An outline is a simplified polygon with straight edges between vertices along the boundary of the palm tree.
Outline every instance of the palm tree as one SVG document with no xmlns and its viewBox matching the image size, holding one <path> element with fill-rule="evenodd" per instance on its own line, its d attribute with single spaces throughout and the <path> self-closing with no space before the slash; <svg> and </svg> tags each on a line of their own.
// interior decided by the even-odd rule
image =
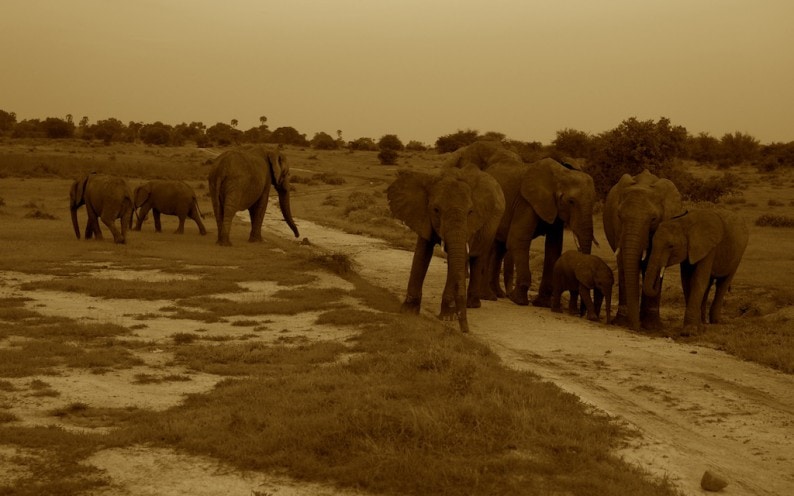
<svg viewBox="0 0 794 496">
<path fill-rule="evenodd" d="M 231 119 L 231 126 L 235 128 L 236 128 L 238 124 L 238 120 L 236 119 Z"/>
</svg>

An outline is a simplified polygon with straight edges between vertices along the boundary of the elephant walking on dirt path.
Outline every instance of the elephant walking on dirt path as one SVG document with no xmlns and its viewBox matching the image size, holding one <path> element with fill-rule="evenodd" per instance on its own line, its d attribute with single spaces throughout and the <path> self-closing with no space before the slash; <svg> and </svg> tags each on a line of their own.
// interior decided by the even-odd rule
<svg viewBox="0 0 794 496">
<path fill-rule="evenodd" d="M 229 235 L 233 218 L 238 211 L 248 210 L 251 222 L 249 242 L 262 242 L 261 230 L 268 203 L 271 185 L 275 187 L 279 198 L 279 205 L 284 219 L 293 232 L 295 237 L 299 237 L 299 231 L 292 217 L 290 202 L 289 169 L 285 155 L 279 151 L 258 146 L 254 148 L 226 151 L 215 159 L 209 174 L 209 189 L 218 230 L 217 244 L 227 246 L 231 245 Z"/>
</svg>

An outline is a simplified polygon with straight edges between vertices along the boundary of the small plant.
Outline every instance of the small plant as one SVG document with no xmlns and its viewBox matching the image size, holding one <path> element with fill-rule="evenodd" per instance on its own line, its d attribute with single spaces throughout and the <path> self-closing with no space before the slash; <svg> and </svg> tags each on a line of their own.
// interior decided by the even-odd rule
<svg viewBox="0 0 794 496">
<path fill-rule="evenodd" d="M 755 225 L 762 227 L 785 227 L 787 228 L 794 227 L 794 218 L 789 216 L 768 214 L 764 214 L 757 218 Z"/>
</svg>

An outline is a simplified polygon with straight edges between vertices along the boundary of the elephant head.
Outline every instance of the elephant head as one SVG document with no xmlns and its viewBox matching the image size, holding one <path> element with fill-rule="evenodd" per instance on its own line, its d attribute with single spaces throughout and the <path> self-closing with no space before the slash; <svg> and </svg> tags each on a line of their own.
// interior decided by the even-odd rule
<svg viewBox="0 0 794 496">
<path fill-rule="evenodd" d="M 387 189 L 389 205 L 394 216 L 401 220 L 424 240 L 431 243 L 443 243 L 447 255 L 448 271 L 444 298 L 450 307 L 454 305 L 454 312 L 464 333 L 468 330 L 466 315 L 467 288 L 466 284 L 469 247 L 477 243 L 480 232 L 487 223 L 493 223 L 493 232 L 504 209 L 504 200 L 500 188 L 493 178 L 472 165 L 461 169 L 445 169 L 440 176 L 419 172 L 401 171 L 398 177 Z M 445 310 L 442 303 L 442 319 Z"/>
<path fill-rule="evenodd" d="M 528 165 L 528 169 L 521 181 L 521 194 L 531 205 L 540 218 L 548 224 L 552 224 L 559 218 L 572 232 L 580 251 L 589 254 L 594 240 L 592 216 L 595 200 L 595 190 L 592 177 L 584 172 L 566 167 L 553 159 L 547 158 Z"/>
<path fill-rule="evenodd" d="M 644 293 L 649 296 L 656 296 L 660 292 L 665 268 L 686 261 L 691 264 L 696 264 L 716 248 L 724 236 L 724 226 L 717 215 L 709 212 L 699 211 L 685 214 L 661 223 L 654 234 L 652 248 L 648 258 L 648 262 L 643 287 Z M 710 213 L 713 219 L 705 219 Z"/>
<path fill-rule="evenodd" d="M 458 150 L 452 154 L 450 159 L 445 163 L 445 167 L 450 167 L 461 168 L 470 163 L 475 165 L 483 171 L 492 165 L 498 163 L 522 163 L 521 157 L 514 152 L 506 148 L 500 141 L 486 140 L 480 140 Z"/>
<path fill-rule="evenodd" d="M 648 253 L 652 246 L 652 237 L 661 222 L 680 214 L 682 210 L 681 196 L 674 184 L 666 179 L 660 179 L 646 170 L 636 176 L 624 175 L 609 191 L 604 208 L 603 220 L 606 237 L 611 247 L 617 254 L 617 258 L 620 283 L 619 287 L 620 305 L 626 304 L 625 310 L 619 308 L 619 314 L 624 310 L 630 329 L 639 330 L 642 322 L 647 328 L 658 324 L 658 301 L 652 305 L 644 301 L 641 309 L 640 276 L 644 273 L 643 261 L 644 253 Z M 641 310 L 644 315 L 641 320 Z"/>
<path fill-rule="evenodd" d="M 278 193 L 279 205 L 284 219 L 292 231 L 295 237 L 299 237 L 299 232 L 291 213 L 290 190 L 290 172 L 286 157 L 280 150 L 273 150 L 263 147 L 255 147 L 254 153 L 264 159 L 269 169 L 272 184 Z"/>
<path fill-rule="evenodd" d="M 80 230 L 78 222 L 77 211 L 85 202 L 85 191 L 90 175 L 88 174 L 79 178 L 72 183 L 70 191 L 70 210 L 74 231 L 78 239 L 80 239 Z"/>
<path fill-rule="evenodd" d="M 152 192 L 152 182 L 147 182 L 147 183 L 137 186 L 134 191 L 133 198 L 134 203 L 132 208 L 137 209 L 147 201 L 150 196 Z"/>
</svg>

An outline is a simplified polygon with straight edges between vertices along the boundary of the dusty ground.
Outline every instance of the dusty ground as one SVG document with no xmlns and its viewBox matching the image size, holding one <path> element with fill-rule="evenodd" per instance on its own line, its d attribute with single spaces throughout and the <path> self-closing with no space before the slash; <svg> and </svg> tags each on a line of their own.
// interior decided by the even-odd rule
<svg viewBox="0 0 794 496">
<path fill-rule="evenodd" d="M 725 475 L 729 482 L 726 495 L 794 495 L 794 376 L 784 375 L 707 348 L 681 345 L 665 339 L 655 339 L 541 309 L 520 307 L 504 301 L 484 303 L 483 308 L 469 312 L 472 335 L 485 341 L 512 367 L 532 370 L 597 408 L 622 419 L 643 434 L 638 441 L 624 450 L 625 456 L 655 474 L 670 478 L 686 494 L 703 494 L 698 484 L 703 471 L 710 468 Z M 328 489 L 258 474 L 242 474 L 215 461 L 162 450 L 135 448 L 101 452 L 88 461 L 105 470 L 115 485 L 102 495 L 252 494 L 261 495 L 341 494 Z M 163 368 L 168 358 L 156 352 L 143 356 L 145 364 L 138 369 L 99 376 L 87 374 L 45 378 L 61 394 L 58 398 L 28 397 L 12 411 L 29 423 L 53 423 L 47 411 L 79 400 L 94 406 L 121 406 L 134 404 L 148 408 L 168 408 L 190 393 L 211 389 L 219 377 Z M 336 232 L 302 221 L 301 232 L 313 245 L 352 255 L 362 276 L 402 296 L 411 262 L 411 253 L 392 249 L 376 240 Z M 111 321 L 129 327 L 132 314 L 157 312 L 165 302 L 140 302 L 140 309 L 125 303 L 123 314 L 116 312 L 112 301 L 48 292 L 24 293 L 36 300 L 29 304 L 39 312 L 98 319 L 112 315 Z M 167 339 L 177 332 L 241 333 L 247 331 L 236 327 L 162 318 L 146 321 L 147 327 L 136 330 L 139 340 Z M 272 333 L 263 333 L 261 339 L 278 339 L 287 328 L 293 338 L 312 339 L 318 333 L 336 332 L 343 339 L 344 331 L 314 328 L 312 314 L 271 324 Z M 434 260 L 426 282 L 424 310 L 437 313 L 445 270 L 444 261 Z M 135 385 L 131 377 L 137 374 L 190 374 L 190 382 Z M 12 477 L 21 467 L 13 462 L 29 454 L 0 450 L 0 479 Z M 1 273 L 0 296 L 19 295 L 18 285 L 26 280 L 21 274 Z M 291 236 L 284 224 L 274 215 L 265 221 L 265 229 Z M 346 281 L 325 275 L 324 284 L 347 285 Z M 264 285 L 249 288 L 260 294 L 274 289 Z M 107 275 L 107 267 L 97 267 L 97 275 Z M 145 276 L 152 279 L 165 276 L 154 272 Z"/>
</svg>

